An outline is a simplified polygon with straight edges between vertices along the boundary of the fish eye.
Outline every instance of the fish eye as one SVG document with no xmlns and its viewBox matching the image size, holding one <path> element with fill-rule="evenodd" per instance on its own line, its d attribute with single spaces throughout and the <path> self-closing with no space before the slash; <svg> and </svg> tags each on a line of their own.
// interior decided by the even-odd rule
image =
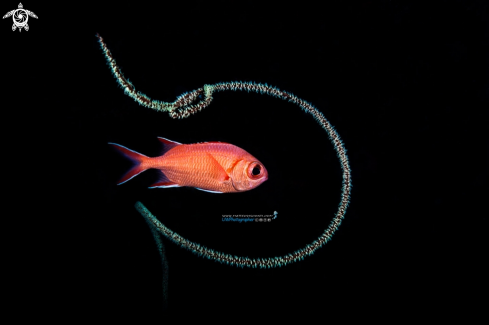
<svg viewBox="0 0 489 325">
<path fill-rule="evenodd" d="M 253 162 L 249 165 L 248 170 L 248 176 L 253 179 L 257 179 L 263 176 L 263 166 L 256 162 Z"/>
<path fill-rule="evenodd" d="M 261 169 L 260 165 L 256 165 L 253 169 L 252 171 L 252 175 L 256 176 L 260 174 L 261 173 Z"/>
</svg>

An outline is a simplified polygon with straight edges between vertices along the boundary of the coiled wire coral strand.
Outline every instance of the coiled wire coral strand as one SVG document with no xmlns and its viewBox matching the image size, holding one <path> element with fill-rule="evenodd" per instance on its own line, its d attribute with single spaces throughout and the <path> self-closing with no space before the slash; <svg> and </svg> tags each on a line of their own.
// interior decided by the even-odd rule
<svg viewBox="0 0 489 325">
<path fill-rule="evenodd" d="M 170 240 L 198 255 L 223 263 L 236 266 L 256 268 L 271 268 L 286 265 L 301 260 L 306 256 L 311 255 L 330 240 L 344 218 L 349 202 L 351 190 L 351 171 L 344 146 L 337 132 L 325 117 L 314 106 L 292 94 L 269 85 L 250 82 L 234 82 L 220 83 L 213 85 L 204 85 L 204 87 L 179 96 L 175 102 L 169 103 L 153 100 L 144 94 L 136 91 L 134 87 L 122 74 L 106 45 L 98 34 L 99 41 L 114 75 L 126 93 L 141 105 L 159 111 L 167 111 L 172 118 L 185 118 L 201 110 L 209 105 L 212 100 L 212 93 L 225 90 L 254 92 L 268 95 L 292 102 L 308 113 L 310 113 L 327 133 L 337 153 L 343 173 L 342 178 L 342 194 L 337 213 L 323 234 L 310 244 L 305 247 L 285 256 L 269 258 L 255 258 L 234 256 L 224 253 L 218 252 L 190 241 L 173 232 L 161 223 L 142 203 L 138 202 L 134 205 L 144 218 Z M 201 94 L 205 96 L 199 103 L 192 104 Z"/>
</svg>

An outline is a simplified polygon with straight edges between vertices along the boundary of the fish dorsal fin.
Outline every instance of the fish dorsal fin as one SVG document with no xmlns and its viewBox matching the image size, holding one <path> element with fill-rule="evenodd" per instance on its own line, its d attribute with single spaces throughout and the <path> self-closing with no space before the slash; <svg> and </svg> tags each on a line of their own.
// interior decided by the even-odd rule
<svg viewBox="0 0 489 325">
<path fill-rule="evenodd" d="M 158 140 L 162 143 L 163 147 L 161 154 L 162 155 L 164 154 L 171 149 L 179 145 L 181 145 L 182 144 L 162 137 L 158 137 Z"/>
<path fill-rule="evenodd" d="M 175 187 L 179 187 L 181 186 L 169 180 L 167 176 L 160 170 L 158 170 L 159 174 L 159 179 L 148 188 L 164 188 Z"/>
<path fill-rule="evenodd" d="M 198 144 L 228 144 L 220 141 L 209 141 L 207 142 L 198 142 Z"/>
</svg>

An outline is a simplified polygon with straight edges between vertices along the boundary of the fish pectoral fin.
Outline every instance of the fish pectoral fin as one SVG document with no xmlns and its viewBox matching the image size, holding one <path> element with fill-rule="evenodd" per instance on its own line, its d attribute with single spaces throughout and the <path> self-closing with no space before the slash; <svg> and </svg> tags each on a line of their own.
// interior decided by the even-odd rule
<svg viewBox="0 0 489 325">
<path fill-rule="evenodd" d="M 209 160 L 209 164 L 210 164 L 218 171 L 220 175 L 219 180 L 223 182 L 230 181 L 230 178 L 228 174 L 215 158 L 210 154 L 208 153 Z"/>
<path fill-rule="evenodd" d="M 228 175 L 231 174 L 231 173 L 234 168 L 239 162 L 243 160 L 244 159 L 239 159 L 235 160 L 232 164 L 226 171 L 226 172 Z"/>
<path fill-rule="evenodd" d="M 161 170 L 158 170 L 159 174 L 159 176 L 158 181 L 152 184 L 149 188 L 164 188 L 175 187 L 179 187 L 181 186 L 174 182 L 173 182 L 170 180 L 168 178 Z"/>
</svg>

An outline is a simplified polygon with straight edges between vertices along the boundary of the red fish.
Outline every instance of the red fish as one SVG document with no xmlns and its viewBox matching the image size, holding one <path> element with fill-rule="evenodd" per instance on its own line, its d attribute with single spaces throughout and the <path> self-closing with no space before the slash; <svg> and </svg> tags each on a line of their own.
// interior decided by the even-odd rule
<svg viewBox="0 0 489 325">
<path fill-rule="evenodd" d="M 134 162 L 134 166 L 119 181 L 119 185 L 129 180 L 147 169 L 157 169 L 160 173 L 159 180 L 149 188 L 157 188 L 180 187 L 186 186 L 209 192 L 218 193 L 240 192 L 250 190 L 257 187 L 268 179 L 268 173 L 263 164 L 246 151 L 229 143 L 215 142 L 210 142 L 191 144 L 183 144 L 160 137 L 158 138 L 164 146 L 161 157 L 148 157 L 117 144 L 110 143 L 125 156 Z"/>
</svg>

